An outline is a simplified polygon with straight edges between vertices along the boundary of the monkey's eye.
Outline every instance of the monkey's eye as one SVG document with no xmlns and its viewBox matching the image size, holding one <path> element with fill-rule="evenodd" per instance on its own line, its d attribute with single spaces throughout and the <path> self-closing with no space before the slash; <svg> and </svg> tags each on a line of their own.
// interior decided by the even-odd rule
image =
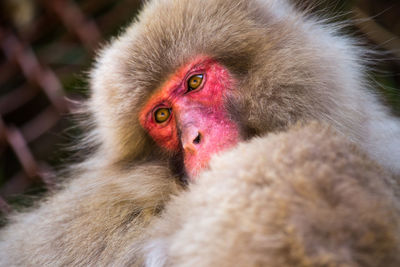
<svg viewBox="0 0 400 267">
<path fill-rule="evenodd" d="M 170 118 L 171 110 L 168 108 L 160 108 L 156 110 L 154 114 L 155 121 L 158 123 L 162 123 L 168 120 L 169 116 Z"/>
<path fill-rule="evenodd" d="M 202 84 L 203 78 L 203 74 L 198 74 L 190 77 L 188 81 L 188 92 L 189 92 L 196 89 Z"/>
</svg>

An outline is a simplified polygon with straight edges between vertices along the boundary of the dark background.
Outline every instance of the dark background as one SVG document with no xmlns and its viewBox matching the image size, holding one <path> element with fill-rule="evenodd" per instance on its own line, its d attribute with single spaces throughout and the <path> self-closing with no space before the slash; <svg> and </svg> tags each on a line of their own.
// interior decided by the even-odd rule
<svg viewBox="0 0 400 267">
<path fill-rule="evenodd" d="M 1 0 L 0 5 L 0 214 L 4 214 L 27 205 L 47 191 L 53 189 L 59 182 L 54 174 L 64 165 L 68 164 L 72 152 L 67 148 L 80 131 L 75 125 L 68 114 L 76 108 L 76 102 L 84 99 L 87 94 L 87 74 L 95 52 L 104 41 L 108 39 L 131 21 L 141 6 L 140 0 Z M 371 47 L 382 52 L 377 59 L 379 60 L 371 73 L 371 80 L 376 83 L 377 90 L 382 94 L 382 98 L 395 114 L 400 115 L 400 0 L 355 0 L 351 1 L 335 0 L 296 1 L 303 8 L 309 8 L 311 2 L 313 11 L 317 16 L 331 18 L 335 21 L 341 21 L 352 18 L 351 25 L 343 31 L 364 40 Z"/>
</svg>

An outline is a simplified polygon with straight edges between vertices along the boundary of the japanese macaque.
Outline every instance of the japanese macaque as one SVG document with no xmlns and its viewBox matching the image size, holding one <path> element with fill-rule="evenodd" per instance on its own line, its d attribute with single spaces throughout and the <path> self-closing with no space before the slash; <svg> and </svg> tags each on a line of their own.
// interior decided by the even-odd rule
<svg viewBox="0 0 400 267">
<path fill-rule="evenodd" d="M 290 3 L 282 0 L 153 0 L 146 3 L 137 20 L 100 52 L 91 74 L 91 95 L 85 106 L 92 128 L 82 143 L 93 151 L 85 161 L 71 168 L 68 180 L 60 191 L 48 197 L 33 210 L 11 216 L 9 225 L 0 232 L 0 266 L 58 266 L 62 265 L 95 266 L 162 266 L 260 266 L 396 266 L 400 265 L 399 204 L 398 177 L 400 173 L 400 123 L 388 114 L 369 91 L 365 75 L 366 51 L 353 40 L 338 34 L 336 25 L 327 25 L 312 16 L 296 10 Z"/>
<path fill-rule="evenodd" d="M 211 163 L 210 170 L 203 173 L 196 184 L 170 202 L 162 215 L 148 229 L 147 243 L 144 248 L 147 266 L 347 266 L 400 266 L 399 222 L 400 218 L 398 197 L 399 185 L 392 176 L 366 157 L 358 148 L 326 126 L 314 122 L 305 126 L 295 126 L 287 131 L 261 138 L 254 138 L 248 143 L 238 145 L 235 149 L 215 158 Z"/>
</svg>

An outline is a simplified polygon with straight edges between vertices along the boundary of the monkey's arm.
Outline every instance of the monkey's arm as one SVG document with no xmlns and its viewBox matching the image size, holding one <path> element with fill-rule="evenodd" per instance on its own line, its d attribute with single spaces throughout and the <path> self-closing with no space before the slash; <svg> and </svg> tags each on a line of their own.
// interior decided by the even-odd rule
<svg viewBox="0 0 400 267">
<path fill-rule="evenodd" d="M 152 238 L 147 247 L 147 262 L 151 264 L 165 261 L 170 266 L 400 266 L 400 214 L 395 192 L 398 188 L 393 178 L 368 159 L 351 144 L 328 128 L 313 124 L 302 128 L 296 128 L 280 134 L 275 134 L 243 144 L 234 150 L 214 159 L 211 165 L 211 171 L 204 173 L 193 187 L 168 205 L 163 218 L 154 225 L 150 234 Z"/>
<path fill-rule="evenodd" d="M 74 179 L 60 192 L 50 197 L 37 208 L 27 213 L 16 214 L 12 219 L 12 223 L 0 232 L 0 266 L 102 266 L 109 265 L 119 259 L 127 244 L 135 244 L 130 250 L 131 263 L 138 264 L 139 259 L 131 256 L 136 255 L 134 250 L 140 246 L 141 234 L 151 218 L 159 211 L 170 196 L 178 191 L 179 187 L 167 168 L 157 164 L 147 163 L 125 171 L 112 171 L 110 167 L 100 166 L 95 170 L 84 172 L 81 176 Z"/>
</svg>

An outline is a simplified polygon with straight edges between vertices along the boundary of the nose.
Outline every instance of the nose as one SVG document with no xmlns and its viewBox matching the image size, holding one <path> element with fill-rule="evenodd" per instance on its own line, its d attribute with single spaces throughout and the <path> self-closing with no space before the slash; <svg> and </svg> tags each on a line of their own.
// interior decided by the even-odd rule
<svg viewBox="0 0 400 267">
<path fill-rule="evenodd" d="M 195 154 L 199 148 L 199 147 L 203 140 L 203 137 L 201 133 L 198 128 L 199 127 L 192 126 L 188 126 L 190 127 L 185 127 L 185 131 L 182 134 L 182 138 L 181 140 L 184 151 L 193 154 Z"/>
</svg>

